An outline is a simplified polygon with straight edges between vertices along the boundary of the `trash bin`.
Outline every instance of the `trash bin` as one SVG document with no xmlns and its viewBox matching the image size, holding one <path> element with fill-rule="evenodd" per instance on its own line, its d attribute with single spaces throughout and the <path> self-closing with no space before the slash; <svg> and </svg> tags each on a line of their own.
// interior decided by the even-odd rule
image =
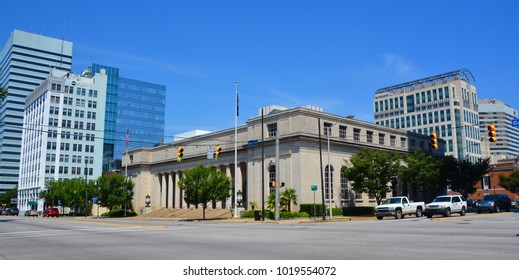
<svg viewBox="0 0 519 280">
<path fill-rule="evenodd" d="M 260 211 L 259 210 L 255 210 L 254 213 L 255 222 L 256 221 L 260 221 L 261 219 Z"/>
</svg>

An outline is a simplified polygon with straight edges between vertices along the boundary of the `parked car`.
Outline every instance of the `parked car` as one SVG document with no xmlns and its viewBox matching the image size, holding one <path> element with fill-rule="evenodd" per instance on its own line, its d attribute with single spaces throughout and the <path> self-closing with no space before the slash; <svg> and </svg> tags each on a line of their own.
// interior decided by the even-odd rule
<svg viewBox="0 0 519 280">
<path fill-rule="evenodd" d="M 6 215 L 6 211 L 5 208 L 1 207 L 0 208 L 0 215 Z"/>
<path fill-rule="evenodd" d="M 19 209 L 15 207 L 9 207 L 11 208 L 7 208 L 6 213 L 6 215 L 12 216 L 16 216 L 19 215 Z"/>
<path fill-rule="evenodd" d="M 43 212 L 42 216 L 45 217 L 59 217 L 59 210 L 56 208 L 47 208 L 47 210 L 43 211 Z"/>
<path fill-rule="evenodd" d="M 506 210 L 507 211 L 511 211 L 512 203 L 511 204 L 511 199 L 505 194 L 487 194 L 489 195 L 485 195 L 480 201 L 479 200 L 476 207 L 477 213 L 481 213 L 483 211 L 487 211 L 491 213 L 494 212 L 498 212 L 502 209 Z"/>
<path fill-rule="evenodd" d="M 38 211 L 34 210 L 30 210 L 26 211 L 24 215 L 27 217 L 33 216 L 37 216 L 35 217 L 39 216 Z"/>
<path fill-rule="evenodd" d="M 375 208 L 375 214 L 378 220 L 382 220 L 384 216 L 392 216 L 397 219 L 404 218 L 405 215 L 409 215 L 412 214 L 417 216 L 415 217 L 421 217 L 423 213 L 425 206 L 424 202 L 410 202 L 408 198 L 404 196 L 400 197 L 396 197 L 388 198 L 384 203 L 380 205 Z"/>
<path fill-rule="evenodd" d="M 465 216 L 467 208 L 467 203 L 461 195 L 442 195 L 444 196 L 439 196 L 434 199 L 432 203 L 427 204 L 425 207 L 425 215 L 430 219 L 433 215 L 440 214 L 445 217 L 449 217 L 453 213 L 458 213 L 462 216 Z"/>
</svg>

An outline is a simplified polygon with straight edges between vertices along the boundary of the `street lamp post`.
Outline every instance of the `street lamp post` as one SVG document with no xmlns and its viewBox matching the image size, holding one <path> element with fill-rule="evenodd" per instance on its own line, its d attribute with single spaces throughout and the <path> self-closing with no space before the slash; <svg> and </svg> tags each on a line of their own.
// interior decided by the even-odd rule
<svg viewBox="0 0 519 280">
<path fill-rule="evenodd" d="M 238 207 L 242 207 L 243 197 L 243 193 L 240 189 L 237 193 L 237 199 Z"/>
<path fill-rule="evenodd" d="M 146 207 L 150 207 L 151 199 L 150 195 L 148 193 L 145 198 L 145 201 Z"/>
</svg>

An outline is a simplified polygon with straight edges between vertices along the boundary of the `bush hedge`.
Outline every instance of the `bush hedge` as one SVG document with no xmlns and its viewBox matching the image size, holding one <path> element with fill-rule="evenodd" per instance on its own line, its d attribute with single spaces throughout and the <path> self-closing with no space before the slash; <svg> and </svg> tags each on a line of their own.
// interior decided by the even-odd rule
<svg viewBox="0 0 519 280">
<path fill-rule="evenodd" d="M 300 213 L 304 212 L 308 214 L 309 216 L 313 216 L 314 214 L 314 204 L 301 204 L 302 205 L 299 205 L 300 209 L 299 211 Z M 341 208 L 332 208 L 332 215 L 337 216 L 343 215 L 343 209 Z M 315 204 L 316 215 L 317 217 L 322 216 L 322 204 Z M 326 214 L 329 214 L 329 208 L 326 208 Z"/>
<path fill-rule="evenodd" d="M 311 217 L 306 213 L 290 212 L 284 211 L 280 211 L 280 219 L 285 219 L 302 218 L 306 218 Z M 265 218 L 270 219 L 275 219 L 275 212 L 274 212 L 270 210 L 265 210 Z M 253 210 L 249 210 L 242 214 L 242 218 L 254 218 L 254 212 Z"/>
<path fill-rule="evenodd" d="M 114 210 L 106 212 L 101 215 L 103 217 L 124 217 L 125 215 L 125 211 L 121 209 L 116 209 L 118 210 Z M 129 217 L 137 216 L 137 214 L 135 211 L 131 210 L 127 210 L 126 216 Z"/>
</svg>

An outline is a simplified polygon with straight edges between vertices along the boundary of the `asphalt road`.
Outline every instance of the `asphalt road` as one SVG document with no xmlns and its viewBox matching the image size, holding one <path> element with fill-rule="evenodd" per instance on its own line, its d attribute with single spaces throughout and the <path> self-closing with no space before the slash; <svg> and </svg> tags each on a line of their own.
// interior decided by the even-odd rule
<svg viewBox="0 0 519 280">
<path fill-rule="evenodd" d="M 246 223 L 205 221 L 201 222 L 118 219 L 52 218 L 14 217 L 0 216 L 0 259 L 9 260 L 270 260 L 478 260 L 519 260 L 519 213 L 475 214 L 471 213 L 465 217 L 435 218 L 431 219 L 408 217 L 402 220 L 389 218 L 379 221 L 375 219 L 353 221 L 304 223 L 294 222 L 272 223 L 252 222 Z"/>
</svg>

